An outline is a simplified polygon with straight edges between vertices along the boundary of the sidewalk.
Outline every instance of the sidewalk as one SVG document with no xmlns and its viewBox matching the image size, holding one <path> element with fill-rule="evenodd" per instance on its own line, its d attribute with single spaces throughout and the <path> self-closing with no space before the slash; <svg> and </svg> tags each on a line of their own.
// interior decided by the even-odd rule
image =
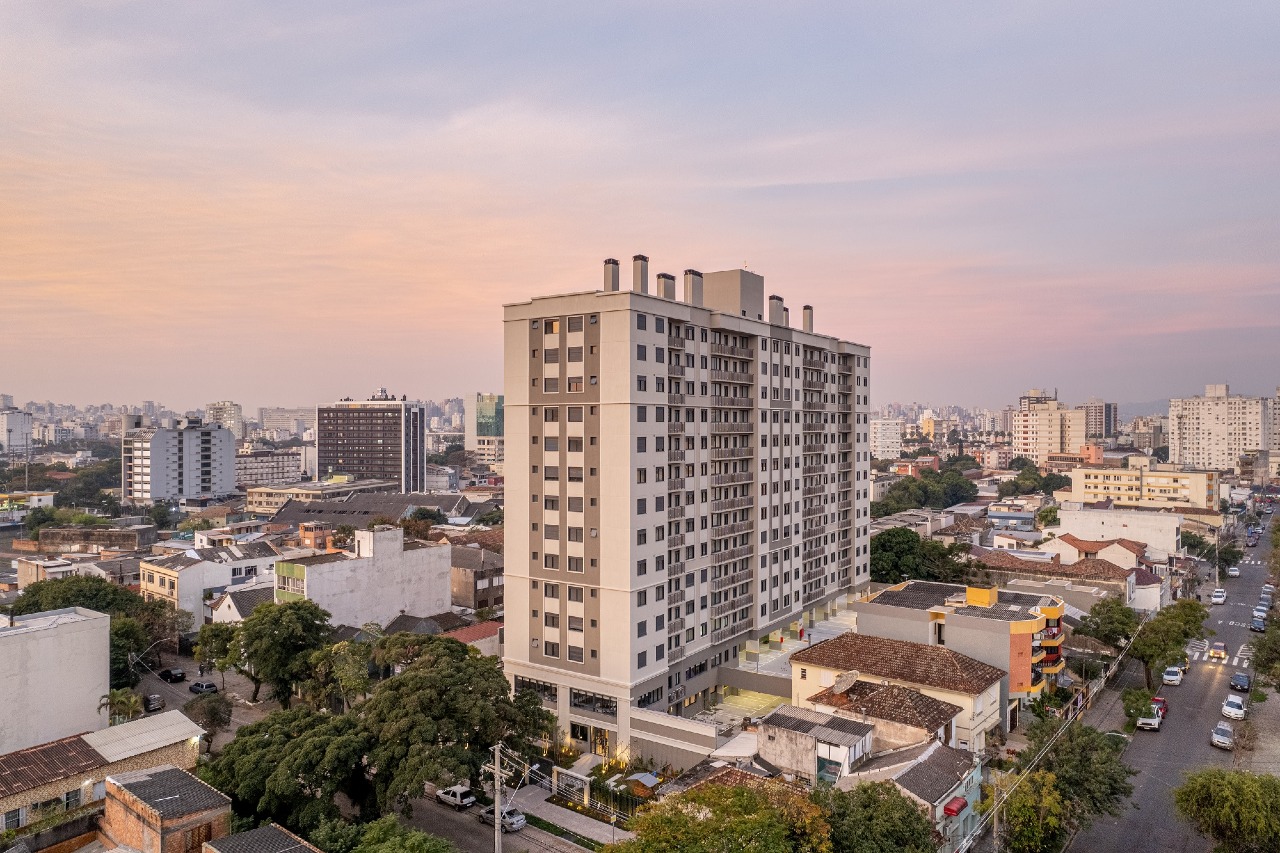
<svg viewBox="0 0 1280 853">
<path fill-rule="evenodd" d="M 529 786 L 519 789 L 511 799 L 519 809 L 591 840 L 605 844 L 635 838 L 634 833 L 613 827 L 582 814 L 547 802 L 550 792 L 538 786 Z"/>
<path fill-rule="evenodd" d="M 1126 660 L 1124 667 L 1096 697 L 1091 705 L 1084 713 L 1083 722 L 1101 731 L 1123 731 L 1126 718 L 1122 701 L 1123 690 L 1132 687 L 1145 687 L 1141 664 L 1133 660 Z"/>
</svg>

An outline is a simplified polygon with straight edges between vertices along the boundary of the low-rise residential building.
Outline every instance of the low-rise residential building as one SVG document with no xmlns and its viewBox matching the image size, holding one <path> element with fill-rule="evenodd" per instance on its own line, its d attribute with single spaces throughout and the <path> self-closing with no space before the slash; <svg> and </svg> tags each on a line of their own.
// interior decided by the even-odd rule
<svg viewBox="0 0 1280 853">
<path fill-rule="evenodd" d="M 253 486 L 298 483 L 303 474 L 302 454 L 300 448 L 282 448 L 278 449 L 238 449 L 235 459 L 235 480 L 237 487 L 242 488 Z"/>
<path fill-rule="evenodd" d="M 886 530 L 897 528 L 908 528 L 913 530 L 922 538 L 928 539 L 937 532 L 953 524 L 956 517 L 950 511 L 925 508 L 904 511 L 879 518 L 872 522 L 869 528 L 870 536 L 873 537 Z"/>
<path fill-rule="evenodd" d="M 456 470 L 446 465 L 440 465 L 428 463 L 425 467 L 424 484 L 424 492 L 456 491 L 459 487 L 459 480 Z"/>
<path fill-rule="evenodd" d="M 871 723 L 875 726 L 875 751 L 879 752 L 934 740 L 954 746 L 957 742 L 957 720 L 964 712 L 960 706 L 900 685 L 860 681 L 850 673 L 837 678 L 835 684 L 808 698 L 809 704 L 818 710 Z"/>
<path fill-rule="evenodd" d="M 791 704 L 802 707 L 826 707 L 839 712 L 843 707 L 840 695 L 854 688 L 843 681 L 837 691 L 837 680 L 847 674 L 857 676 L 852 680 L 880 686 L 893 685 L 918 691 L 924 695 L 962 709 L 953 722 L 953 740 L 961 748 L 976 751 L 986 749 L 989 737 L 1002 726 L 1001 688 L 1007 678 L 1006 671 L 941 645 L 849 632 L 791 654 Z M 862 692 L 855 692 L 848 707 L 857 707 Z"/>
<path fill-rule="evenodd" d="M 340 500 L 356 494 L 400 493 L 399 481 L 383 480 L 359 480 L 346 476 L 339 476 L 327 480 L 299 482 L 290 484 L 252 486 L 246 489 L 246 512 L 260 516 L 273 516 L 290 501 L 306 502 Z"/>
<path fill-rule="evenodd" d="M 4 696 L 4 721 L 0 728 L 0 754 L 16 751 L 105 727 L 109 719 L 98 710 L 100 698 L 109 691 L 109 616 L 85 608 L 73 607 L 19 616 L 0 622 L 0 681 Z"/>
<path fill-rule="evenodd" d="M 501 657 L 503 641 L 503 626 L 501 621 L 489 620 L 443 632 L 442 636 L 451 638 L 475 648 L 483 655 Z"/>
<path fill-rule="evenodd" d="M 226 591 L 212 601 L 210 608 L 212 623 L 239 623 L 249 616 L 261 604 L 274 602 L 275 596 L 274 575 L 262 579 L 256 584 Z"/>
<path fill-rule="evenodd" d="M 1123 538 L 1099 541 L 1085 540 L 1070 533 L 1063 533 L 1040 544 L 1038 550 L 1058 555 L 1062 564 L 1069 565 L 1086 560 L 1102 560 L 1124 568 L 1135 568 L 1143 561 L 1147 550 L 1146 543 Z"/>
<path fill-rule="evenodd" d="M 1086 508 L 1073 503 L 1061 506 L 1058 513 L 1059 524 L 1055 531 L 1058 535 L 1071 534 L 1082 540 L 1098 542 L 1123 539 L 1146 543 L 1149 555 L 1158 560 L 1163 556 L 1178 553 L 1180 533 L 1183 517 L 1181 511 L 1162 511 L 1133 508 Z M 1221 518 L 1213 510 L 1203 510 L 1213 517 Z"/>
<path fill-rule="evenodd" d="M 18 829 L 56 809 L 70 811 L 104 799 L 107 776 L 162 764 L 169 764 L 192 770 L 197 763 L 203 729 L 176 710 L 95 731 L 64 738 L 0 755 L 0 831 Z"/>
<path fill-rule="evenodd" d="M 229 588 L 247 583 L 270 582 L 275 562 L 281 555 L 281 551 L 265 541 L 223 547 L 191 549 L 179 553 L 144 560 L 139 567 L 142 575 L 141 593 L 146 600 L 166 600 L 176 608 L 192 613 L 198 625 L 209 616 L 205 607 Z"/>
<path fill-rule="evenodd" d="M 868 723 L 792 705 L 782 705 L 761 719 L 758 731 L 758 753 L 760 758 L 801 782 L 810 785 L 820 782 L 832 783 L 847 775 L 872 753 L 874 727 Z"/>
<path fill-rule="evenodd" d="M 189 773 L 170 764 L 162 764 L 145 769 L 113 774 L 107 777 L 105 787 L 106 803 L 97 828 L 105 846 L 144 853 L 197 853 L 204 843 L 228 836 L 231 823 L 231 799 Z"/>
<path fill-rule="evenodd" d="M 78 574 L 76 565 L 67 560 L 49 557 L 30 557 L 15 559 L 17 575 L 18 589 L 24 589 L 34 583 L 45 580 L 56 580 Z"/>
<path fill-rule="evenodd" d="M 896 787 L 920 806 L 943 841 L 938 848 L 939 853 L 955 853 L 974 830 L 980 817 L 974 809 L 981 797 L 982 766 L 977 757 L 971 753 L 952 748 L 940 742 L 933 742 L 913 764 L 891 776 Z"/>
<path fill-rule="evenodd" d="M 851 602 L 860 633 L 946 647 L 1008 673 L 1002 685 L 1001 700 L 1006 710 L 1005 727 L 1016 728 L 1019 710 L 1043 693 L 1046 677 L 1054 677 L 1065 668 L 1065 657 L 1062 653 L 1064 602 L 1056 596 L 1023 593 L 989 587 L 978 587 L 910 580 L 884 589 L 867 600 Z"/>
<path fill-rule="evenodd" d="M 1109 499 L 1117 507 L 1143 506 L 1147 507 L 1188 506 L 1211 510 L 1218 506 L 1221 474 L 1214 470 L 1200 470 L 1173 464 L 1161 464 L 1145 456 L 1129 457 L 1129 468 L 1080 467 L 1070 472 L 1072 480 L 1071 500 L 1090 503 Z"/>
<path fill-rule="evenodd" d="M 504 600 L 504 585 L 503 556 L 476 546 L 451 546 L 451 602 L 453 606 L 473 611 L 488 609 L 502 611 Z"/>
<path fill-rule="evenodd" d="M 281 560 L 276 565 L 276 601 L 281 602 L 308 599 L 328 611 L 334 624 L 363 625 L 372 622 L 387 624 L 403 612 L 441 613 L 450 607 L 451 547 L 405 539 L 403 528 L 380 524 L 372 530 L 355 530 L 352 550 Z"/>
</svg>

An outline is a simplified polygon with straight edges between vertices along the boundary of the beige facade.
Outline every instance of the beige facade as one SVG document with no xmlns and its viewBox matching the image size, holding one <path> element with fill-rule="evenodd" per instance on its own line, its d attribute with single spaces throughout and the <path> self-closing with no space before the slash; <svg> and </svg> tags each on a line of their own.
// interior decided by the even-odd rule
<svg viewBox="0 0 1280 853">
<path fill-rule="evenodd" d="M 1153 463 L 1146 457 L 1135 457 L 1129 459 L 1131 467 L 1126 469 L 1091 467 L 1081 467 L 1071 471 L 1072 487 L 1071 500 L 1091 503 L 1109 499 L 1116 505 L 1149 507 L 1188 506 L 1205 509 L 1217 508 L 1220 476 L 1216 470 L 1199 470 L 1174 464 Z"/>
<path fill-rule="evenodd" d="M 1230 395 L 1229 385 L 1207 385 L 1203 396 L 1171 399 L 1168 422 L 1169 458 L 1171 462 L 1196 468 L 1221 471 L 1233 470 L 1242 455 L 1261 450 L 1269 450 L 1273 439 L 1275 399 Z"/>
<path fill-rule="evenodd" d="M 1081 409 L 1071 409 L 1056 399 L 1043 402 L 1028 402 L 1025 407 L 1012 414 L 1012 448 L 1016 456 L 1023 456 L 1042 466 L 1051 454 L 1077 452 L 1086 442 L 1086 412 Z"/>
<path fill-rule="evenodd" d="M 561 729 L 581 746 L 606 755 L 629 750 L 635 708 L 691 715 L 717 691 L 716 667 L 735 658 L 747 642 L 802 621 L 838 597 L 868 585 L 869 463 L 869 348 L 812 332 L 811 308 L 799 329 L 789 326 L 781 298 L 765 300 L 763 278 L 742 270 L 707 274 L 685 271 L 684 300 L 677 302 L 675 278 L 661 275 L 652 293 L 644 257 L 633 261 L 633 290 L 619 290 L 617 262 L 606 263 L 604 290 L 541 298 L 506 306 L 506 592 L 506 668 L 517 685 L 538 689 L 559 717 Z"/>
</svg>

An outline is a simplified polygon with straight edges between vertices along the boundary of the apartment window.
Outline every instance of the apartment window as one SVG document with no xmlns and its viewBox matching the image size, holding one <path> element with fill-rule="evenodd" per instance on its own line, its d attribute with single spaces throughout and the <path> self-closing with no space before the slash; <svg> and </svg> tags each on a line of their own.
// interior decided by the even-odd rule
<svg viewBox="0 0 1280 853">
<path fill-rule="evenodd" d="M 554 583 L 547 583 L 543 585 L 544 593 L 544 597 L 549 598 L 558 598 L 559 594 L 559 585 Z"/>
<path fill-rule="evenodd" d="M 636 359 L 639 361 L 647 361 L 647 346 L 643 344 L 636 344 Z"/>
<path fill-rule="evenodd" d="M 647 544 L 647 529 L 642 528 L 642 529 L 637 530 L 636 535 L 637 545 L 643 545 Z"/>
<path fill-rule="evenodd" d="M 637 437 L 636 442 L 637 446 L 636 448 L 638 453 L 643 453 L 647 451 L 647 437 Z"/>
<path fill-rule="evenodd" d="M 569 347 L 567 351 L 567 361 L 571 363 L 583 362 L 583 347 L 579 346 L 575 347 Z"/>
<path fill-rule="evenodd" d="M 557 511 L 559 508 L 559 499 L 555 497 L 546 496 L 548 497 L 544 497 L 544 510 Z"/>
<path fill-rule="evenodd" d="M 647 468 L 636 468 L 636 484 L 645 484 L 647 481 Z"/>
<path fill-rule="evenodd" d="M 551 658 L 560 658 L 559 643 L 557 642 L 543 642 L 543 650 L 544 656 Z"/>
<path fill-rule="evenodd" d="M 636 637 L 641 638 L 647 636 L 647 620 L 642 620 L 636 624 Z"/>
<path fill-rule="evenodd" d="M 546 407 L 543 412 L 544 418 L 544 422 L 552 423 L 555 422 L 559 422 L 559 407 Z"/>
<path fill-rule="evenodd" d="M 559 466 L 545 466 L 544 471 L 544 480 L 551 481 L 559 481 Z"/>
<path fill-rule="evenodd" d="M 559 379 L 557 378 L 548 377 L 543 379 L 543 389 L 544 393 L 559 393 Z"/>
<path fill-rule="evenodd" d="M 647 573 L 647 560 L 641 559 L 636 562 L 636 574 L 641 577 Z"/>
<path fill-rule="evenodd" d="M 641 669 L 647 667 L 647 652 L 642 651 L 637 653 L 637 668 Z"/>
<path fill-rule="evenodd" d="M 569 437 L 568 439 L 567 448 L 569 452 L 583 452 L 583 439 L 580 437 Z"/>
<path fill-rule="evenodd" d="M 571 406 L 567 408 L 567 422 L 582 422 L 584 418 L 584 409 L 580 406 Z"/>
<path fill-rule="evenodd" d="M 582 315 L 575 315 L 567 318 L 567 331 L 571 333 L 583 331 L 583 321 L 584 319 Z"/>
<path fill-rule="evenodd" d="M 583 647 L 571 645 L 567 646 L 567 659 L 571 662 L 584 662 L 584 651 Z"/>
<path fill-rule="evenodd" d="M 554 436 L 546 436 L 544 439 L 544 450 L 551 452 L 558 451 L 559 448 L 558 437 Z"/>
<path fill-rule="evenodd" d="M 583 497 L 568 497 L 568 511 L 580 513 L 583 512 Z"/>
<path fill-rule="evenodd" d="M 636 594 L 636 602 L 637 606 L 645 606 L 647 603 L 647 590 L 639 590 Z"/>
<path fill-rule="evenodd" d="M 584 622 L 583 617 L 571 615 L 567 617 L 567 627 L 569 631 L 580 633 L 584 631 Z"/>
<path fill-rule="evenodd" d="M 555 540 L 559 538 L 559 525 L 547 524 L 544 527 L 544 539 L 551 540 Z"/>
<path fill-rule="evenodd" d="M 583 527 L 568 527 L 568 541 L 573 542 L 583 542 Z"/>
<path fill-rule="evenodd" d="M 636 417 L 637 422 L 642 423 L 647 422 L 648 418 L 647 406 L 640 405 L 642 406 L 637 406 Z"/>
<path fill-rule="evenodd" d="M 584 569 L 583 564 L 583 558 L 570 556 L 567 561 L 567 570 L 571 573 L 583 573 Z"/>
<path fill-rule="evenodd" d="M 559 332 L 559 319 L 546 319 L 543 321 L 544 331 L 547 334 L 554 334 Z"/>
<path fill-rule="evenodd" d="M 548 348 L 543 351 L 544 363 L 549 364 L 554 364 L 559 363 L 559 356 L 560 352 L 559 348 Z"/>
<path fill-rule="evenodd" d="M 559 614 L 548 612 L 544 614 L 544 626 L 552 628 L 559 628 Z"/>
<path fill-rule="evenodd" d="M 636 375 L 636 390 L 639 392 L 643 392 L 647 391 L 647 377 L 643 375 Z"/>
<path fill-rule="evenodd" d="M 576 602 L 580 603 L 584 601 L 583 592 L 584 594 L 584 587 L 571 585 L 567 587 L 567 600 L 570 602 Z"/>
<path fill-rule="evenodd" d="M 636 328 L 639 330 L 647 330 L 647 315 L 643 314 L 636 314 Z"/>
<path fill-rule="evenodd" d="M 579 376 L 568 378 L 567 389 L 568 393 L 580 393 L 584 391 L 583 381 L 583 377 Z"/>
<path fill-rule="evenodd" d="M 558 556 L 551 554 L 544 554 L 544 567 L 548 569 L 558 569 Z"/>
<path fill-rule="evenodd" d="M 636 504 L 636 512 L 639 516 L 647 513 L 647 499 L 643 498 L 638 498 Z"/>
<path fill-rule="evenodd" d="M 568 472 L 568 481 L 580 483 L 583 482 L 583 468 L 579 467 L 569 467 Z"/>
</svg>

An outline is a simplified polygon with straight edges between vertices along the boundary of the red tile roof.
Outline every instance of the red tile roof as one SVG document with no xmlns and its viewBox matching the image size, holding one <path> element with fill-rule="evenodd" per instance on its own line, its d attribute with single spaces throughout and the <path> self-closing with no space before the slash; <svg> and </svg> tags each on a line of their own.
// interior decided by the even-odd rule
<svg viewBox="0 0 1280 853">
<path fill-rule="evenodd" d="M 477 641 L 494 637 L 498 635 L 503 625 L 501 621 L 489 620 L 443 633 L 441 636 L 452 638 L 464 643 L 472 643 Z"/>
<path fill-rule="evenodd" d="M 981 692 L 1006 676 L 1004 671 L 941 646 L 930 645 L 848 632 L 794 653 L 790 659 L 793 664 L 808 664 L 844 672 L 856 670 L 864 674 L 973 695 Z"/>
<path fill-rule="evenodd" d="M 93 769 L 105 766 L 107 762 L 101 755 L 84 741 L 80 735 L 76 735 L 0 756 L 0 797 L 6 797 L 59 780 L 73 777 Z"/>
<path fill-rule="evenodd" d="M 926 695 L 906 687 L 858 681 L 842 692 L 836 693 L 834 685 L 808 698 L 809 702 L 840 710 L 865 714 L 873 718 L 895 722 L 932 732 L 936 731 L 962 713 L 962 707 Z"/>
<path fill-rule="evenodd" d="M 973 560 L 992 569 L 1040 576 L 1089 580 L 1122 580 L 1128 576 L 1128 570 L 1102 559 L 1089 557 L 1068 565 L 1058 562 L 1056 553 L 1054 561 L 1041 561 L 1021 559 L 999 549 L 973 548 L 970 553 Z"/>
</svg>

